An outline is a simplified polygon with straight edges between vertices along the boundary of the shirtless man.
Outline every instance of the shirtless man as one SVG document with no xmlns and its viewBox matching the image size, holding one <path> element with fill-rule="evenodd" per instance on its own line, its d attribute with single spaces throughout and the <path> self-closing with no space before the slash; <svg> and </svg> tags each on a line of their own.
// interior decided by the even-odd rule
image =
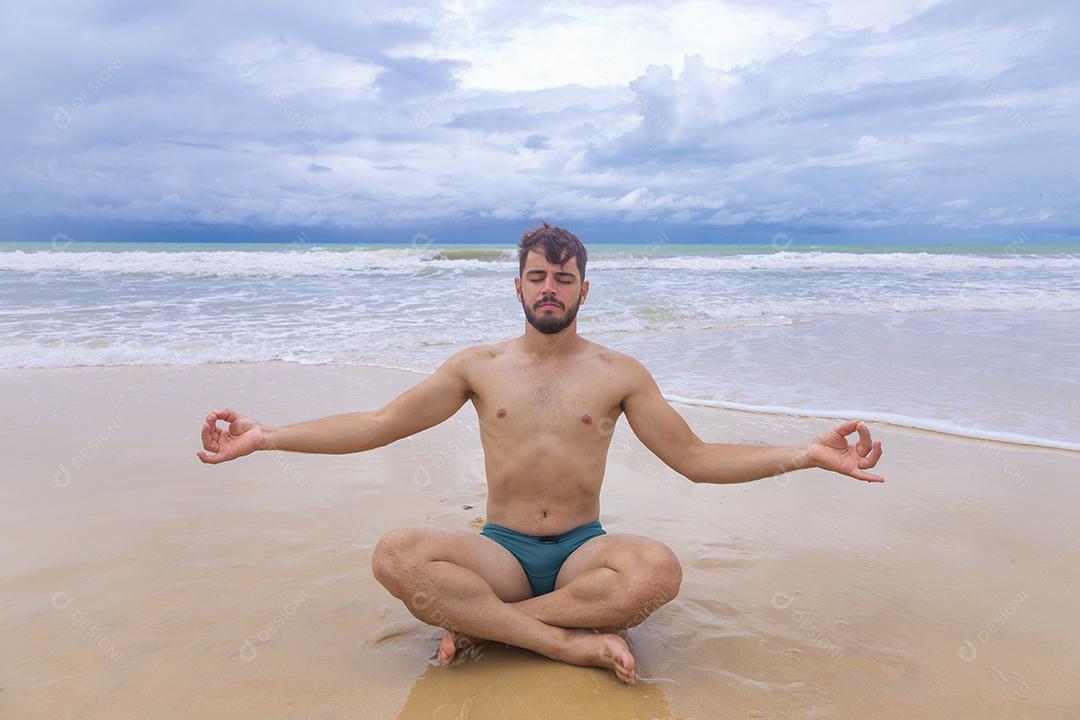
<svg viewBox="0 0 1080 720">
<path fill-rule="evenodd" d="M 622 682 L 634 682 L 634 660 L 624 639 L 614 631 L 635 626 L 678 594 L 683 571 L 674 553 L 659 541 L 631 534 L 605 533 L 599 522 L 599 498 L 609 446 L 617 420 L 623 412 L 641 443 L 677 472 L 696 483 L 741 483 L 815 466 L 872 483 L 886 479 L 870 472 L 883 452 L 862 421 L 845 422 L 800 446 L 750 446 L 703 442 L 664 398 L 648 370 L 635 359 L 578 336 L 575 316 L 587 297 L 586 250 L 574 233 L 545 224 L 522 237 L 515 288 L 526 318 L 523 335 L 501 343 L 467 348 L 451 356 L 434 374 L 381 408 L 280 427 L 267 427 L 231 410 L 209 413 L 201 431 L 204 450 L 196 453 L 204 463 L 219 463 L 262 449 L 331 454 L 353 453 L 381 447 L 446 421 L 470 400 L 478 416 L 488 486 L 487 523 L 481 533 L 433 528 L 400 528 L 383 535 L 372 552 L 374 577 L 420 620 L 445 629 L 437 655 L 447 665 L 460 648 L 482 639 L 516 645 L 568 663 L 609 668 Z M 859 440 L 850 446 L 845 438 L 856 431 Z"/>
</svg>

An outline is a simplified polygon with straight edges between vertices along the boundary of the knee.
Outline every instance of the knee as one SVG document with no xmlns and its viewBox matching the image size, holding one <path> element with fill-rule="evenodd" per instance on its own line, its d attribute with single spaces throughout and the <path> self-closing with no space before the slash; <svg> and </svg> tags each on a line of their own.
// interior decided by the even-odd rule
<svg viewBox="0 0 1080 720">
<path fill-rule="evenodd" d="M 635 600 L 647 615 L 678 596 L 683 575 L 681 564 L 672 550 L 662 543 L 650 543 L 639 549 L 634 566 L 635 583 L 638 587 Z"/>
<path fill-rule="evenodd" d="M 373 574 L 377 581 L 395 596 L 404 591 L 404 583 L 410 577 L 415 577 L 415 572 L 422 559 L 425 541 L 420 532 L 410 528 L 402 528 L 387 532 L 377 542 L 373 550 L 371 564 Z"/>
</svg>

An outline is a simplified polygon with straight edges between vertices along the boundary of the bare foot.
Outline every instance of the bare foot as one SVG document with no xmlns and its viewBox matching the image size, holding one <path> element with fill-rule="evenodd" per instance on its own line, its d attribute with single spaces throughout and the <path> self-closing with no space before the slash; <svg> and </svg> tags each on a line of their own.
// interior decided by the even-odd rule
<svg viewBox="0 0 1080 720">
<path fill-rule="evenodd" d="M 446 666 L 450 665 L 458 651 L 480 642 L 474 638 L 460 634 L 455 638 L 454 634 L 444 628 L 444 632 L 437 655 L 440 663 Z"/>
<path fill-rule="evenodd" d="M 573 632 L 566 660 L 574 664 L 606 668 L 612 671 L 620 681 L 632 685 L 635 681 L 635 661 L 624 638 L 613 634 L 598 634 L 587 629 Z"/>
</svg>

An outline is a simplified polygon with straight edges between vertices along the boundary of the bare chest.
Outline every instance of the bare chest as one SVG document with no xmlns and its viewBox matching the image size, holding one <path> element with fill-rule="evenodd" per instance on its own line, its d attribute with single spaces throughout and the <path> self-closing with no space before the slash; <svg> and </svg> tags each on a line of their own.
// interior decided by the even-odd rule
<svg viewBox="0 0 1080 720">
<path fill-rule="evenodd" d="M 508 368 L 504 371 L 492 371 L 475 386 L 476 394 L 474 401 L 481 423 L 499 434 L 564 433 L 578 434 L 585 429 L 609 435 L 620 412 L 621 395 L 618 378 L 602 367 L 586 366 L 572 370 L 564 368 Z"/>
</svg>

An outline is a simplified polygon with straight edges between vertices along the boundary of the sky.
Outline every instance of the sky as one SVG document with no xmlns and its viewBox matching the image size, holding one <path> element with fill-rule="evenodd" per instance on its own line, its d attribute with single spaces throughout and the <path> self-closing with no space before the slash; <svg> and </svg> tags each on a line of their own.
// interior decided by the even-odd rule
<svg viewBox="0 0 1080 720">
<path fill-rule="evenodd" d="M 809 236 L 930 240 L 1080 240 L 1080 71 L 1080 10 L 1075 2 L 957 0 L 511 3 L 493 2 L 318 2 L 127 1 L 4 3 L 0 11 L 0 240 L 48 240 L 58 234 L 92 233 L 96 239 L 189 235 L 217 239 L 304 236 L 319 239 L 498 236 L 543 218 L 617 240 L 663 232 L 671 242 Z"/>
</svg>

